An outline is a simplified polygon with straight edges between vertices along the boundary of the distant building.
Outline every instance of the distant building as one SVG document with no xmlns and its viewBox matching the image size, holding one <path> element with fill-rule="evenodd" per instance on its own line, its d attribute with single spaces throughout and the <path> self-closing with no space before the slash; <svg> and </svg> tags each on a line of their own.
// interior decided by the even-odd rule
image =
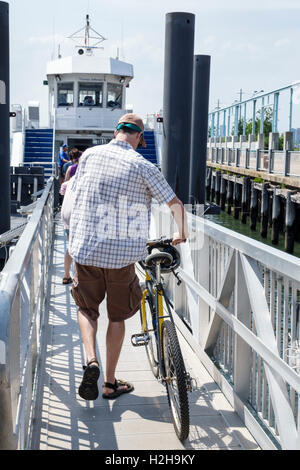
<svg viewBox="0 0 300 470">
<path fill-rule="evenodd" d="M 224 125 L 220 125 L 219 128 L 219 134 L 221 137 L 225 137 L 226 135 L 226 125 L 222 124 Z"/>
<path fill-rule="evenodd" d="M 294 147 L 298 147 L 299 150 L 300 146 L 300 128 L 295 129 L 293 128 L 292 127 L 291 131 L 293 134 L 293 143 Z"/>
</svg>

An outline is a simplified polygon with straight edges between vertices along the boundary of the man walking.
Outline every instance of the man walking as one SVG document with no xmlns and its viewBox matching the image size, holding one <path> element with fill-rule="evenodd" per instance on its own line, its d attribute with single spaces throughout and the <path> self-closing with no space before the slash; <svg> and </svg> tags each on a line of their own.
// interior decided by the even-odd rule
<svg viewBox="0 0 300 470">
<path fill-rule="evenodd" d="M 96 351 L 96 335 L 100 304 L 107 295 L 107 309 L 109 322 L 106 339 L 106 372 L 102 398 L 113 399 L 124 393 L 133 391 L 133 385 L 116 379 L 115 372 L 125 335 L 125 320 L 133 316 L 139 309 L 142 294 L 134 266 L 137 261 L 144 259 L 147 254 L 146 246 L 150 221 L 151 202 L 154 197 L 159 204 L 168 203 L 180 232 L 174 235 L 173 245 L 186 241 L 187 234 L 184 208 L 158 169 L 135 151 L 140 146 L 145 146 L 143 120 L 134 114 L 127 114 L 120 119 L 115 134 L 115 138 L 109 144 L 90 148 L 82 156 L 73 182 L 74 202 L 70 224 L 70 254 L 75 262 L 75 271 L 72 293 L 78 308 L 78 318 L 87 361 L 78 395 L 87 400 L 95 400 L 98 396 L 97 380 L 100 374 Z"/>
</svg>

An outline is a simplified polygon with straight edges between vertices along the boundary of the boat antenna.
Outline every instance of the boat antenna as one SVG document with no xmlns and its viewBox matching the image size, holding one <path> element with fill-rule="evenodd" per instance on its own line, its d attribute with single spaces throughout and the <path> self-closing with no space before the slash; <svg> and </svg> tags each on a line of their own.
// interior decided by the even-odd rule
<svg viewBox="0 0 300 470">
<path fill-rule="evenodd" d="M 76 45 L 76 48 L 78 48 L 78 53 L 81 55 L 86 52 L 87 55 L 91 55 L 94 49 L 103 49 L 103 47 L 98 45 L 107 40 L 101 34 L 94 30 L 91 26 L 89 14 L 86 14 L 86 24 L 84 28 L 82 28 L 68 37 L 73 40 L 82 39 L 84 40 L 84 44 Z M 84 34 L 79 35 L 84 31 Z"/>
</svg>

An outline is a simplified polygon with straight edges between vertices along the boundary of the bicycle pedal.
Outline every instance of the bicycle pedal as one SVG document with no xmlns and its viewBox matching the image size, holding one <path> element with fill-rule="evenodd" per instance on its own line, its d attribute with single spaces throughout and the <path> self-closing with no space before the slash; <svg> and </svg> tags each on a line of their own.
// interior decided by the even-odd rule
<svg viewBox="0 0 300 470">
<path fill-rule="evenodd" d="M 187 390 L 191 392 L 193 392 L 197 390 L 198 389 L 198 385 L 196 379 L 191 377 L 189 373 L 187 373 L 186 376 L 186 382 Z"/>
<path fill-rule="evenodd" d="M 135 347 L 145 346 L 149 343 L 150 339 L 149 335 L 148 335 L 144 333 L 139 333 L 141 334 L 136 334 L 132 335 L 131 340 L 132 345 Z"/>
</svg>

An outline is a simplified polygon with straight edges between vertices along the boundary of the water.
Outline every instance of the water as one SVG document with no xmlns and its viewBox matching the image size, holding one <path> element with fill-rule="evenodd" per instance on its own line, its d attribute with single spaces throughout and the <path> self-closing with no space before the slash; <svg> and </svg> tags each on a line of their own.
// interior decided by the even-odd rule
<svg viewBox="0 0 300 470">
<path fill-rule="evenodd" d="M 239 233 L 271 246 L 280 250 L 284 252 L 284 236 L 281 232 L 279 235 L 279 241 L 278 245 L 273 245 L 271 241 L 271 228 L 268 229 L 268 234 L 266 239 L 262 238 L 260 234 L 260 224 L 258 221 L 256 231 L 252 231 L 250 228 L 249 219 L 247 219 L 247 223 L 243 224 L 240 219 L 235 219 L 232 215 L 228 215 L 226 211 L 221 211 L 220 215 L 208 215 L 205 217 L 215 223 Z M 294 251 L 293 255 L 300 258 L 300 243 L 294 243 Z"/>
</svg>

